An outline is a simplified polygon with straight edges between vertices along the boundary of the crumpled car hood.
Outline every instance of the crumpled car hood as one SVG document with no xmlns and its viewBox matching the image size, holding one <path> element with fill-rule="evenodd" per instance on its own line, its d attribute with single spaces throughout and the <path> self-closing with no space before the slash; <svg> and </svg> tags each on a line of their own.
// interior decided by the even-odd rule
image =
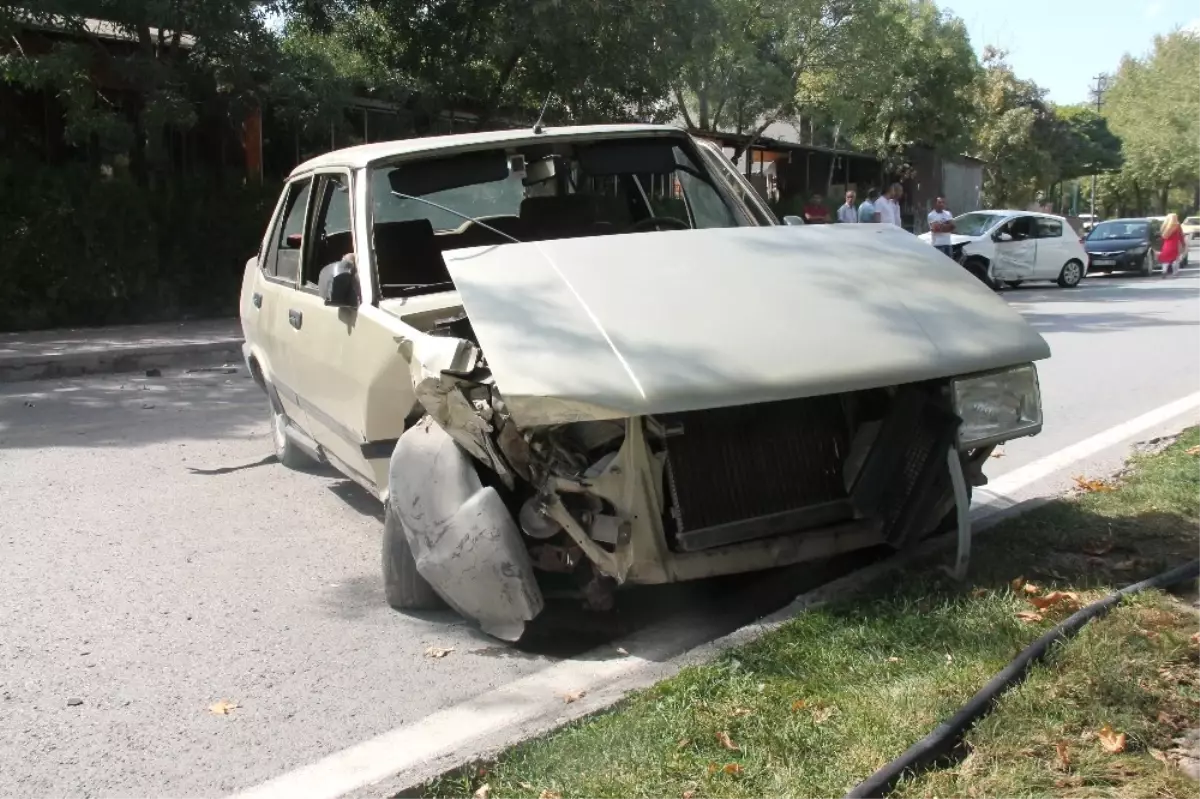
<svg viewBox="0 0 1200 799">
<path fill-rule="evenodd" d="M 957 264 L 908 233 L 890 226 L 829 225 L 657 232 L 526 243 L 446 252 L 446 262 L 497 384 L 517 424 L 523 427 L 730 406 L 880 387 L 1004 367 L 1049 357 L 1049 346 L 1015 311 Z"/>
</svg>

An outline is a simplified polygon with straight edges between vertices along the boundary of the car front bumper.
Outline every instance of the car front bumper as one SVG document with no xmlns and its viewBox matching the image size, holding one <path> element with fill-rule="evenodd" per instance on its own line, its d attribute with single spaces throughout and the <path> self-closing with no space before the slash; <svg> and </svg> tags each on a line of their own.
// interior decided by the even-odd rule
<svg viewBox="0 0 1200 799">
<path fill-rule="evenodd" d="M 1087 272 L 1092 273 L 1100 271 L 1140 271 L 1143 267 L 1145 256 L 1145 251 L 1128 251 L 1115 254 L 1111 253 L 1088 253 L 1089 263 Z"/>
</svg>

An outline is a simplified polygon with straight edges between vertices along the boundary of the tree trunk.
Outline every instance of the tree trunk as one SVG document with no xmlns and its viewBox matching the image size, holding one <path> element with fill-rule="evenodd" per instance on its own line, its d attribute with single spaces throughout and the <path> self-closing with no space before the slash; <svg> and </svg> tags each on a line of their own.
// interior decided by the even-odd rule
<svg viewBox="0 0 1200 799">
<path fill-rule="evenodd" d="M 827 178 L 824 194 L 827 198 L 829 196 L 838 158 L 836 153 L 840 131 L 841 122 L 835 124 L 833 136 L 833 150 L 835 151 L 831 156 L 830 167 Z"/>
<path fill-rule="evenodd" d="M 1159 210 L 1160 214 L 1165 216 L 1168 210 L 1169 195 L 1170 183 L 1164 184 L 1161 190 L 1160 197 Z"/>
</svg>

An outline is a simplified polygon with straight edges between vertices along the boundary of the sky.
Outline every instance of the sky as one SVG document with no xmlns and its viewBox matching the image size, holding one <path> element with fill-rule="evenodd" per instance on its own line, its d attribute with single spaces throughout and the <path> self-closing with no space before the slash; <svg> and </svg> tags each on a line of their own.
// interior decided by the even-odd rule
<svg viewBox="0 0 1200 799">
<path fill-rule="evenodd" d="M 1119 3 L 1114 0 L 1017 0 L 942 0 L 939 5 L 964 20 L 977 53 L 989 44 L 1008 51 L 1010 63 L 1019 77 L 1032 80 L 1049 92 L 1048 99 L 1061 105 L 1086 101 L 1093 78 L 1102 72 L 1115 72 L 1124 53 L 1143 55 L 1151 49 L 1154 35 L 1169 33 L 1175 26 L 1200 28 L 1200 4 L 1195 0 L 1144 0 Z"/>
</svg>

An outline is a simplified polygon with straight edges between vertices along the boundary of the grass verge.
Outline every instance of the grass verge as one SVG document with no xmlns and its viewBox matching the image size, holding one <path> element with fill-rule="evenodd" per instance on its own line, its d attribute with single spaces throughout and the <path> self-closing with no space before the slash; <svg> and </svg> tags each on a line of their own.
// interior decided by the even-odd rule
<svg viewBox="0 0 1200 799">
<path fill-rule="evenodd" d="M 799 616 L 778 630 L 705 666 L 690 668 L 608 711 L 511 750 L 495 763 L 426 785 L 426 796 L 470 796 L 486 785 L 489 796 L 838 796 L 900 753 L 952 713 L 1026 645 L 1069 611 L 1072 602 L 1086 603 L 1196 556 L 1200 518 L 1200 432 L 1192 428 L 1161 453 L 1139 457 L 1112 483 L 1090 483 L 1089 490 L 1006 522 L 976 541 L 970 585 L 954 584 L 929 563 L 915 565 L 867 593 Z M 1197 784 L 1172 765 L 1170 751 L 1183 731 L 1200 727 L 1194 610 L 1176 598 L 1153 591 L 1130 600 L 1063 646 L 968 735 L 965 757 L 958 764 L 903 781 L 896 792 L 905 796 L 1195 796 Z M 1034 606 L 1056 591 L 1074 594 L 1043 610 Z"/>
</svg>

